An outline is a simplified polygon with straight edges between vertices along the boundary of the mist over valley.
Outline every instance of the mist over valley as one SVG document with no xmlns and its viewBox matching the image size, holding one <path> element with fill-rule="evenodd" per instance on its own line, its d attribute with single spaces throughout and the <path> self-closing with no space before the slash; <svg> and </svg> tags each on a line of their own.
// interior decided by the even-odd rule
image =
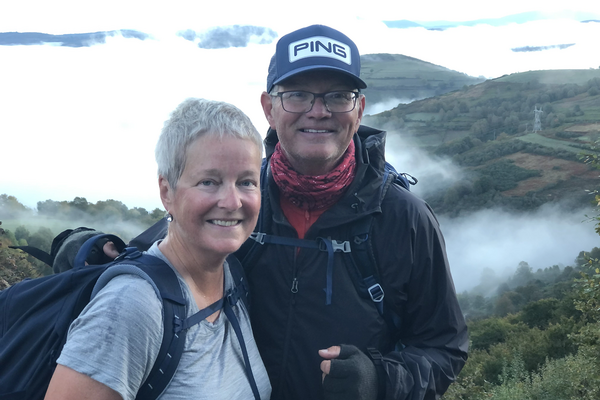
<svg viewBox="0 0 600 400">
<path fill-rule="evenodd" d="M 499 277 L 509 276 L 523 260 L 534 269 L 570 265 L 580 251 L 595 248 L 597 236 L 585 215 L 595 215 L 589 190 L 597 188 L 597 173 L 577 158 L 598 139 L 600 99 L 597 94 L 600 60 L 590 53 L 581 58 L 599 24 L 589 12 L 560 21 L 566 27 L 559 36 L 550 15 L 516 15 L 502 19 L 458 22 L 388 21 L 379 25 L 366 25 L 354 38 L 363 52 L 361 73 L 368 85 L 365 124 L 388 130 L 387 158 L 397 169 L 420 180 L 411 190 L 430 204 L 438 216 L 444 233 L 457 290 L 467 290 L 479 284 L 482 268 L 492 268 Z M 268 127 L 257 100 L 264 88 L 266 69 L 278 36 L 291 28 L 258 23 L 215 26 L 182 25 L 159 30 L 136 27 L 82 33 L 17 31 L 0 33 L 0 57 L 12 60 L 0 73 L 4 89 L 0 97 L 0 105 L 5 111 L 0 130 L 8 133 L 2 161 L 19 166 L 18 173 L 2 177 L 0 192 L 13 197 L 28 210 L 26 222 L 34 232 L 44 221 L 36 210 L 39 201 L 90 203 L 117 202 L 128 210 L 161 216 L 152 150 L 167 114 L 185 97 L 203 97 L 231 102 L 246 111 L 261 133 Z M 55 234 L 69 227 L 94 225 L 130 236 L 146 228 L 148 221 L 122 230 L 115 220 L 71 217 L 50 223 Z M 557 54 L 562 61 L 556 71 L 536 73 L 535 69 Z M 3 212 L 3 228 L 14 229 L 20 223 L 16 215 Z M 533 132 L 536 106 L 543 111 L 540 130 Z M 496 38 L 496 44 L 482 46 L 476 41 L 480 37 Z M 546 35 L 521 35 L 530 25 Z M 91 145 L 98 157 L 89 158 Z M 387 36 L 389 43 L 373 39 Z M 480 55 L 472 59 L 475 48 Z"/>
</svg>

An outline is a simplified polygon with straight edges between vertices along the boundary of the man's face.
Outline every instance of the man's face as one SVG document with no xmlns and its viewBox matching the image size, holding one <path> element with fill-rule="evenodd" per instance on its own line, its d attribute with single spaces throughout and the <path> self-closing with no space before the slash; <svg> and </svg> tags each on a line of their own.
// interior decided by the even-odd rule
<svg viewBox="0 0 600 400">
<path fill-rule="evenodd" d="M 277 131 L 279 141 L 282 149 L 296 171 L 306 175 L 322 175 L 331 171 L 340 161 L 360 124 L 365 106 L 365 98 L 361 95 L 356 101 L 356 107 L 349 113 L 332 113 L 327 110 L 322 98 L 317 98 L 310 112 L 302 114 L 290 113 L 284 110 L 280 98 L 271 96 L 264 91 L 261 98 L 263 109 L 271 128 Z M 323 93 L 340 90 L 356 90 L 351 80 L 338 73 L 327 71 L 312 71 L 292 77 L 278 86 L 279 92 L 286 91 L 299 90 L 317 93 Z"/>
</svg>

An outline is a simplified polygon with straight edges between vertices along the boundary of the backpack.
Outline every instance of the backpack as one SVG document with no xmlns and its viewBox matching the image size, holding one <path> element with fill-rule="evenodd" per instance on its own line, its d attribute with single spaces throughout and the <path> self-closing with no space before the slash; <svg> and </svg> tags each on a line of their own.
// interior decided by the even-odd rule
<svg viewBox="0 0 600 400">
<path fill-rule="evenodd" d="M 378 271 L 370 234 L 374 216 L 370 215 L 358 221 L 353 226 L 351 234 L 353 241 L 340 241 L 329 238 L 318 238 L 314 240 L 300 239 L 273 235 L 269 234 L 271 220 L 265 216 L 270 212 L 263 212 L 263 207 L 269 207 L 266 201 L 261 208 L 256 228 L 248 240 L 244 244 L 240 250 L 242 264 L 248 270 L 249 266 L 254 265 L 260 255 L 265 244 L 275 244 L 316 249 L 328 252 L 326 296 L 326 305 L 331 303 L 332 292 L 333 258 L 335 252 L 341 252 L 350 255 L 348 260 L 354 268 L 349 270 L 356 289 L 360 296 L 371 300 L 379 313 L 393 332 L 397 330 L 399 325 L 397 316 L 387 310 L 384 304 L 385 293 L 379 282 Z M 396 185 L 406 190 L 410 190 L 410 186 L 418 182 L 416 178 L 406 173 L 398 173 L 392 165 L 386 162 L 381 188 L 381 195 L 384 196 L 390 185 Z M 268 175 L 267 160 L 263 159 L 260 179 L 261 191 L 267 190 Z M 261 195 L 265 199 L 265 192 Z"/>
<path fill-rule="evenodd" d="M 147 379 L 139 389 L 136 399 L 156 399 L 167 386 L 176 370 L 183 351 L 186 330 L 222 308 L 232 325 L 241 345 L 248 377 L 256 397 L 258 393 L 254 380 L 239 325 L 231 309 L 240 299 L 249 307 L 248 293 L 244 274 L 237 258 L 229 256 L 227 260 L 236 286 L 217 302 L 186 319 L 185 301 L 176 273 L 161 259 L 141 252 L 136 248 L 128 247 L 112 262 L 100 265 L 85 265 L 86 260 L 99 241 L 106 239 L 112 241 L 120 248 L 125 246 L 122 240 L 115 235 L 101 234 L 88 239 L 77 253 L 73 269 L 41 278 L 24 280 L 0 292 L 0 400 L 16 400 L 43 399 L 56 365 L 56 361 L 65 343 L 69 326 L 95 294 L 95 287 L 101 287 L 112 278 L 122 273 L 131 273 L 144 277 L 157 288 L 162 299 L 164 311 L 164 335 L 157 359 Z"/>
</svg>

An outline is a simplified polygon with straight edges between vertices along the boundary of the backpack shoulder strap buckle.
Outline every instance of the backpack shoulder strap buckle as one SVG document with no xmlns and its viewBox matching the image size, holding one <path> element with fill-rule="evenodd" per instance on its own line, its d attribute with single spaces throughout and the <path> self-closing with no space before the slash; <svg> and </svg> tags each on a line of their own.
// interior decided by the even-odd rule
<svg viewBox="0 0 600 400">
<path fill-rule="evenodd" d="M 264 245 L 264 239 L 266 235 L 265 233 L 257 232 L 253 232 L 252 234 L 251 232 L 250 239 L 251 239 L 262 245 L 263 243 Z"/>
<path fill-rule="evenodd" d="M 379 303 L 383 301 L 384 297 L 384 292 L 380 284 L 376 283 L 367 289 L 370 296 L 373 302 Z"/>
<path fill-rule="evenodd" d="M 333 249 L 334 252 L 339 251 L 346 253 L 350 253 L 351 251 L 350 242 L 348 241 L 343 241 L 331 240 Z"/>
</svg>

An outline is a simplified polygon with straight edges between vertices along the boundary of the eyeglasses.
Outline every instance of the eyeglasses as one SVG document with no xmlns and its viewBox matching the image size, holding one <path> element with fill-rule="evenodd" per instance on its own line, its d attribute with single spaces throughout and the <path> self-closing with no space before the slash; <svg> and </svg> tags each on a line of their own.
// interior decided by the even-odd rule
<svg viewBox="0 0 600 400">
<path fill-rule="evenodd" d="M 360 93 L 352 91 L 335 91 L 324 93 L 315 93 L 304 91 L 285 91 L 272 94 L 272 96 L 281 98 L 282 106 L 285 111 L 292 113 L 296 113 L 300 114 L 310 112 L 317 98 L 322 98 L 325 106 L 328 111 L 332 113 L 347 113 L 352 111 L 355 107 L 357 99 Z"/>
</svg>

